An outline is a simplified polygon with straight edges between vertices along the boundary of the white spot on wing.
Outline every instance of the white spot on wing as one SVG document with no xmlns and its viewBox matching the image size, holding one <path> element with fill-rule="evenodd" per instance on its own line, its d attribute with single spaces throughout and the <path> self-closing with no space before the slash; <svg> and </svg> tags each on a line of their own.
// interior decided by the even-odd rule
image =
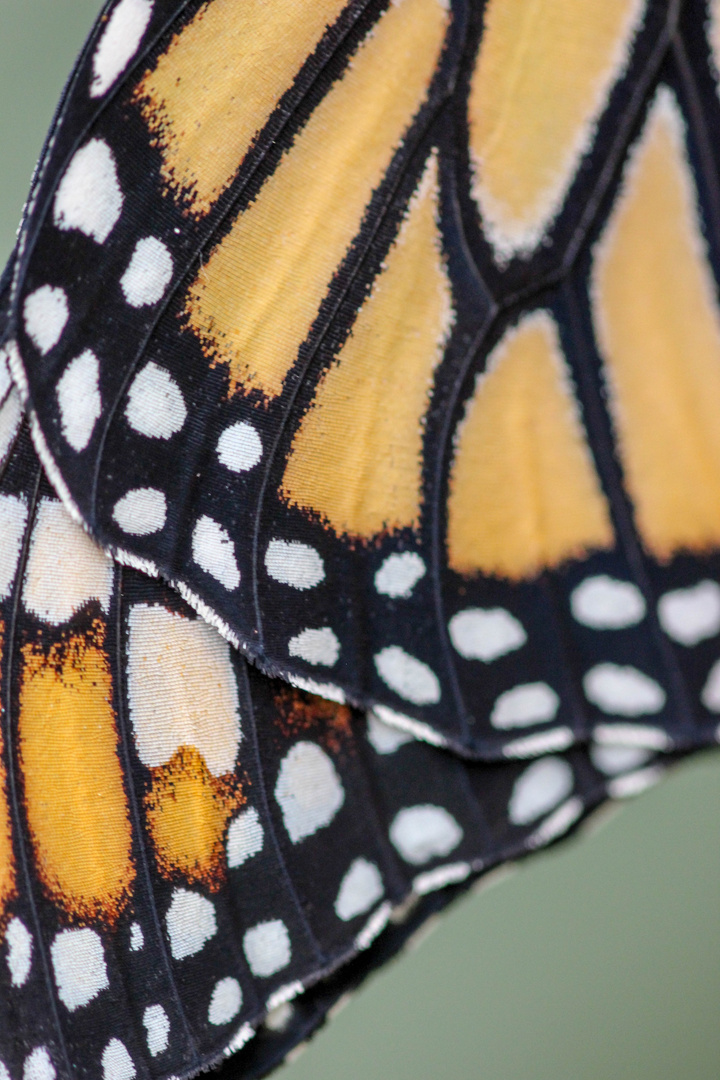
<svg viewBox="0 0 720 1080">
<path fill-rule="evenodd" d="M 228 831 L 226 848 L 228 867 L 237 868 L 254 855 L 262 850 L 264 843 L 264 831 L 257 810 L 251 806 L 239 814 L 231 821 Z"/>
<path fill-rule="evenodd" d="M 126 300 L 132 307 L 139 308 L 157 303 L 162 297 L 172 278 L 173 264 L 171 255 L 165 244 L 154 237 L 145 237 L 137 242 L 129 264 L 119 283 Z"/>
<path fill-rule="evenodd" d="M 297 843 L 329 824 L 343 805 L 345 797 L 340 779 L 331 760 L 317 744 L 309 742 L 298 742 L 290 749 L 281 763 L 275 788 L 275 797 L 282 811 L 285 827 L 292 842 Z"/>
<path fill-rule="evenodd" d="M 25 329 L 38 350 L 43 355 L 47 354 L 59 341 L 69 317 L 69 311 L 66 293 L 60 287 L 42 286 L 26 297 L 23 310 Z"/>
<path fill-rule="evenodd" d="M 357 858 L 352 863 L 342 880 L 335 904 L 336 915 L 343 921 L 348 921 L 366 912 L 382 897 L 384 892 L 381 875 L 376 865 L 363 858 Z"/>
<path fill-rule="evenodd" d="M 99 935 L 89 928 L 63 930 L 56 935 L 50 949 L 54 974 L 60 1000 L 71 1012 L 87 1004 L 109 987 L 109 983 L 103 946 Z"/>
<path fill-rule="evenodd" d="M 265 557 L 265 566 L 269 576 L 279 582 L 301 590 L 312 588 L 325 579 L 325 572 L 323 560 L 317 551 L 310 546 L 296 541 L 289 542 L 275 539 L 268 544 Z"/>
<path fill-rule="evenodd" d="M 604 712 L 613 715 L 634 716 L 658 713 L 663 707 L 666 700 L 666 693 L 657 682 L 634 667 L 603 663 L 592 668 L 583 678 L 583 686 L 587 699 Z"/>
<path fill-rule="evenodd" d="M 12 985 L 19 988 L 25 984 L 29 976 L 32 964 L 33 940 L 32 936 L 20 918 L 16 917 L 9 922 L 5 935 L 5 941 L 7 949 L 7 963 Z"/>
<path fill-rule="evenodd" d="M 125 1045 L 118 1038 L 112 1038 L 105 1047 L 101 1058 L 103 1080 L 132 1080 L 136 1075 L 136 1068 Z"/>
<path fill-rule="evenodd" d="M 590 747 L 590 757 L 595 768 L 607 775 L 612 776 L 638 768 L 646 763 L 653 754 L 649 749 L 640 747 L 594 743 Z"/>
<path fill-rule="evenodd" d="M 242 993 L 240 985 L 236 979 L 228 977 L 217 982 L 213 990 L 208 1011 L 208 1019 L 210 1023 L 216 1026 L 227 1024 L 237 1015 L 242 1005 Z"/>
<path fill-rule="evenodd" d="M 123 198 L 117 175 L 116 163 L 110 147 L 104 140 L 95 138 L 91 140 L 75 154 L 66 171 L 56 192 L 53 217 L 56 226 L 63 230 L 76 229 L 101 244 L 106 240 L 122 212 Z"/>
<path fill-rule="evenodd" d="M 22 594 L 24 607 L 44 622 L 57 626 L 67 621 L 92 599 L 98 600 L 103 611 L 108 614 L 113 590 L 113 563 L 79 526 L 70 517 L 63 504 L 54 499 L 43 498 L 39 504 L 33 529 Z"/>
<path fill-rule="evenodd" d="M 720 632 L 720 586 L 716 581 L 704 580 L 690 588 L 674 590 L 663 595 L 658 602 L 658 616 L 662 627 L 672 639 L 685 646 L 693 646 L 706 639 L 714 637 Z"/>
<path fill-rule="evenodd" d="M 9 595 L 13 585 L 27 517 L 27 505 L 25 499 L 12 495 L 2 494 L 0 498 L 0 600 L 5 600 Z"/>
<path fill-rule="evenodd" d="M 340 653 L 340 644 L 334 632 L 328 627 L 314 629 L 307 628 L 289 640 L 288 647 L 289 654 L 303 659 L 309 663 L 327 666 L 332 666 L 336 663 Z"/>
<path fill-rule="evenodd" d="M 129 424 L 137 432 L 148 437 L 166 439 L 181 430 L 185 422 L 187 411 L 181 390 L 169 372 L 151 360 L 137 375 L 130 386 L 125 414 Z"/>
<path fill-rule="evenodd" d="M 143 536 L 153 534 L 164 527 L 167 513 L 167 504 L 165 494 L 157 489 L 145 487 L 130 490 L 117 502 L 113 510 L 113 517 L 122 530 L 131 535 Z"/>
<path fill-rule="evenodd" d="M 375 655 L 374 662 L 378 673 L 388 687 L 404 699 L 416 705 L 436 704 L 440 699 L 441 693 L 439 680 L 430 667 L 423 662 L 407 653 L 400 646 L 388 646 Z"/>
<path fill-rule="evenodd" d="M 84 450 L 90 441 L 96 423 L 102 412 L 102 404 L 99 386 L 99 378 L 100 372 L 98 359 L 91 350 L 86 349 L 68 365 L 58 383 L 56 392 L 60 411 L 61 426 L 64 438 L 73 449 L 78 452 Z"/>
<path fill-rule="evenodd" d="M 133 922 L 130 927 L 130 940 L 129 945 L 130 951 L 134 952 L 141 951 L 144 947 L 144 934 L 142 928 L 139 923 Z"/>
<path fill-rule="evenodd" d="M 527 639 L 525 631 L 519 621 L 507 611 L 501 608 L 484 609 L 470 608 L 455 614 L 449 622 L 449 632 L 452 644 L 462 658 L 490 662 L 524 645 Z"/>
<path fill-rule="evenodd" d="M 392 598 L 409 598 L 415 586 L 426 574 L 426 566 L 420 555 L 414 552 L 392 553 L 385 560 L 375 575 L 374 581 L 376 590 L 379 594 L 388 596 Z"/>
<path fill-rule="evenodd" d="M 493 707 L 490 718 L 492 724 L 496 729 L 504 730 L 552 721 L 556 716 L 560 703 L 558 695 L 550 686 L 543 682 L 535 682 L 517 686 L 499 695 Z"/>
<path fill-rule="evenodd" d="M 173 893 L 172 901 L 166 916 L 166 924 L 172 955 L 177 961 L 198 953 L 217 932 L 217 923 L 214 905 L 210 900 L 200 894 L 181 888 L 176 888 Z"/>
<path fill-rule="evenodd" d="M 702 704 L 710 711 L 716 713 L 720 713 L 720 660 L 715 662 L 710 671 L 706 682 L 700 696 Z"/>
<path fill-rule="evenodd" d="M 434 858 L 445 857 L 459 845 L 463 836 L 463 830 L 452 815 L 443 807 L 429 804 L 425 804 L 401 809 L 391 824 L 389 833 L 391 841 L 404 860 L 413 865 L 421 865 Z"/>
<path fill-rule="evenodd" d="M 0 1058 L 0 1080 L 11 1080 L 9 1072 L 3 1061 Z"/>
<path fill-rule="evenodd" d="M 166 1012 L 160 1004 L 155 1004 L 145 1008 L 142 1021 L 146 1031 L 146 1039 L 150 1056 L 156 1056 L 164 1052 L 168 1048 L 170 1029 L 170 1022 Z"/>
<path fill-rule="evenodd" d="M 192 552 L 194 561 L 229 591 L 236 589 L 240 582 L 240 574 L 237 564 L 234 545 L 226 530 L 217 522 L 205 514 L 196 523 L 192 537 Z"/>
<path fill-rule="evenodd" d="M 294 1006 L 289 1002 L 284 1002 L 267 1012 L 264 1022 L 264 1026 L 269 1030 L 275 1033 L 281 1033 L 286 1030 L 295 1012 Z"/>
<path fill-rule="evenodd" d="M 557 757 L 549 757 L 534 762 L 522 773 L 515 783 L 509 805 L 509 818 L 512 823 L 519 826 L 530 824 L 559 805 L 572 791 L 574 784 L 572 769 L 566 761 Z"/>
<path fill-rule="evenodd" d="M 641 592 L 633 583 L 614 579 L 604 574 L 585 579 L 570 596 L 570 604 L 573 617 L 580 623 L 594 629 L 619 629 L 635 625 L 646 616 L 646 604 Z"/>
<path fill-rule="evenodd" d="M 20 426 L 24 413 L 18 392 L 15 388 L 11 387 L 3 403 L 0 407 L 0 468 L 4 466 Z"/>
<path fill-rule="evenodd" d="M 262 443 L 258 434 L 254 427 L 248 423 L 240 421 L 230 426 L 220 435 L 217 446 L 217 454 L 221 463 L 232 472 L 243 472 L 251 469 L 258 464 L 262 457 L 263 451 Z"/>
<path fill-rule="evenodd" d="M 23 1080 L 54 1080 L 57 1074 L 48 1050 L 45 1046 L 37 1047 L 25 1058 L 23 1069 Z"/>
<path fill-rule="evenodd" d="M 403 745 L 415 741 L 414 737 L 410 733 L 385 722 L 371 711 L 367 718 L 367 733 L 368 739 L 376 753 L 383 755 L 393 753 Z"/>
<path fill-rule="evenodd" d="M 244 934 L 243 948 L 252 973 L 260 977 L 268 977 L 283 969 L 290 963 L 291 955 L 290 938 L 285 924 L 280 920 L 269 920 L 253 927 Z"/>
<path fill-rule="evenodd" d="M 153 5 L 152 0 L 120 0 L 109 19 L 97 45 L 93 59 L 93 75 L 90 87 L 90 96 L 94 98 L 103 95 L 123 72 L 139 47 L 141 41 L 151 17 Z"/>
</svg>

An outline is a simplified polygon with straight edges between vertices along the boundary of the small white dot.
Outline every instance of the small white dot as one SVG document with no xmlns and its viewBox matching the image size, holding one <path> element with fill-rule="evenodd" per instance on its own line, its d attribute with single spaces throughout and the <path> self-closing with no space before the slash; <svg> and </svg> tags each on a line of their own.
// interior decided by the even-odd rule
<svg viewBox="0 0 720 1080">
<path fill-rule="evenodd" d="M 265 557 L 265 567 L 270 577 L 279 582 L 301 590 L 312 588 L 325 579 L 325 572 L 323 560 L 317 551 L 309 545 L 295 541 L 288 542 L 276 539 L 269 543 Z"/>
<path fill-rule="evenodd" d="M 239 983 L 235 978 L 227 977 L 217 982 L 213 990 L 208 1012 L 208 1019 L 210 1023 L 216 1026 L 224 1025 L 233 1020 L 242 1007 L 242 991 Z"/>
<path fill-rule="evenodd" d="M 426 575 L 426 566 L 420 555 L 414 552 L 392 553 L 385 560 L 375 575 L 374 581 L 376 590 L 379 594 L 388 596 L 392 598 L 410 598 L 415 586 Z"/>
<path fill-rule="evenodd" d="M 95 931 L 87 928 L 63 930 L 56 935 L 50 949 L 54 974 L 60 1000 L 71 1012 L 87 1004 L 109 987 L 109 983 L 103 946 L 99 936 Z"/>
<path fill-rule="evenodd" d="M 555 717 L 560 705 L 560 700 L 556 692 L 544 682 L 536 682 L 517 686 L 505 692 L 498 697 L 491 712 L 490 721 L 495 728 L 504 730 L 552 721 Z"/>
<path fill-rule="evenodd" d="M 109 146 L 103 139 L 92 139 L 74 155 L 57 190 L 54 202 L 54 221 L 56 226 L 62 230 L 76 229 L 101 244 L 105 242 L 120 216 L 123 203 L 123 198 L 118 179 L 115 159 Z"/>
<path fill-rule="evenodd" d="M 102 1055 L 103 1080 L 132 1080 L 136 1075 L 136 1068 L 125 1045 L 118 1038 L 113 1038 L 107 1044 Z"/>
<path fill-rule="evenodd" d="M 518 620 L 503 608 L 482 609 L 469 607 L 453 616 L 448 627 L 451 641 L 457 652 L 465 659 L 490 662 L 523 646 L 527 639 L 524 629 Z"/>
<path fill-rule="evenodd" d="M 116 504 L 113 511 L 113 517 L 122 530 L 131 535 L 143 536 L 153 534 L 164 527 L 167 513 L 166 495 L 160 490 L 151 488 L 138 488 L 127 492 Z"/>
<path fill-rule="evenodd" d="M 177 961 L 198 953 L 217 932 L 217 923 L 215 909 L 212 901 L 198 893 L 181 888 L 176 888 L 166 916 L 166 923 L 172 954 Z"/>
<path fill-rule="evenodd" d="M 548 757 L 535 762 L 526 769 L 515 782 L 508 810 L 510 821 L 514 824 L 520 826 L 529 824 L 558 806 L 572 791 L 574 784 L 572 769 L 565 760 L 555 757 Z"/>
<path fill-rule="evenodd" d="M 94 98 L 103 95 L 123 72 L 138 48 L 151 17 L 153 6 L 152 0 L 120 0 L 109 19 L 101 36 L 93 57 L 93 76 L 90 88 L 90 96 Z"/>
<path fill-rule="evenodd" d="M 56 1075 L 56 1071 L 49 1053 L 46 1047 L 42 1046 L 36 1048 L 29 1054 L 25 1060 L 23 1068 L 23 1080 L 55 1080 Z"/>
<path fill-rule="evenodd" d="M 192 536 L 192 552 L 194 561 L 229 591 L 236 589 L 240 583 L 240 574 L 237 564 L 234 545 L 226 530 L 217 522 L 204 514 L 196 523 Z"/>
<path fill-rule="evenodd" d="M 720 586 L 716 581 L 704 580 L 690 588 L 674 590 L 663 595 L 658 602 L 658 616 L 662 627 L 671 638 L 684 646 L 691 647 L 720 633 Z"/>
<path fill-rule="evenodd" d="M 120 285 L 126 300 L 132 307 L 139 308 L 157 303 L 162 297 L 172 278 L 173 268 L 172 258 L 166 246 L 155 237 L 145 237 L 137 242 L 129 264 L 120 281 Z"/>
<path fill-rule="evenodd" d="M 342 880 L 334 907 L 337 915 L 342 921 L 348 921 L 368 911 L 383 896 L 384 892 L 381 875 L 376 865 L 363 858 L 357 858 L 352 863 Z"/>
<path fill-rule="evenodd" d="M 169 1042 L 170 1022 L 166 1012 L 161 1005 L 157 1004 L 146 1007 L 144 1011 L 142 1021 L 145 1028 L 148 1048 L 151 1056 L 157 1056 L 166 1050 Z"/>
<path fill-rule="evenodd" d="M 217 454 L 221 463 L 232 472 L 242 472 L 250 470 L 258 464 L 262 457 L 263 447 L 259 435 L 253 426 L 246 422 L 238 422 L 228 427 L 220 436 L 217 445 Z"/>
<path fill-rule="evenodd" d="M 153 438 L 168 439 L 182 429 L 186 419 L 187 411 L 181 391 L 174 379 L 165 369 L 151 361 L 137 374 L 130 387 L 125 413 L 129 424 L 137 433 Z"/>
<path fill-rule="evenodd" d="M 389 833 L 391 841 L 404 860 L 413 865 L 421 865 L 434 858 L 445 857 L 459 845 L 463 837 L 463 830 L 453 816 L 443 807 L 430 804 L 423 804 L 402 809 L 393 820 Z"/>
<path fill-rule="evenodd" d="M 280 920 L 271 920 L 261 923 L 250 929 L 244 934 L 243 947 L 251 971 L 257 976 L 267 978 L 288 966 L 291 959 L 291 948 L 289 935 L 285 924 Z"/>
<path fill-rule="evenodd" d="M 388 687 L 404 699 L 416 705 L 436 704 L 441 699 L 441 690 L 439 680 L 430 667 L 398 646 L 388 646 L 374 656 L 374 663 L 379 675 Z"/>
<path fill-rule="evenodd" d="M 329 824 L 343 805 L 345 798 L 344 790 L 334 765 L 327 754 L 315 743 L 304 741 L 295 744 L 288 752 L 281 762 L 275 787 L 275 797 L 282 811 L 285 827 L 292 842 L 297 843 Z"/>
<path fill-rule="evenodd" d="M 632 666 L 623 666 L 610 663 L 605 663 L 596 666 L 586 673 L 583 679 L 583 688 L 589 701 L 607 714 L 631 717 L 657 713 L 664 707 L 666 700 L 665 691 L 657 682 Z"/>
<path fill-rule="evenodd" d="M 238 814 L 229 825 L 226 848 L 228 867 L 237 868 L 250 858 L 262 850 L 264 843 L 264 832 L 257 809 L 250 807 Z"/>
<path fill-rule="evenodd" d="M 7 963 L 12 985 L 19 988 L 25 984 L 29 976 L 32 964 L 33 942 L 32 936 L 20 918 L 16 917 L 9 922 L 5 935 L 5 940 L 7 948 Z"/>
<path fill-rule="evenodd" d="M 402 746 L 415 741 L 414 737 L 408 732 L 385 722 L 372 711 L 368 714 L 367 721 L 368 728 L 367 733 L 368 739 L 376 753 L 383 755 L 393 753 Z"/>
<path fill-rule="evenodd" d="M 314 629 L 307 628 L 289 640 L 288 647 L 289 655 L 298 657 L 312 664 L 328 666 L 333 666 L 338 660 L 340 653 L 340 644 L 334 632 L 328 627 Z"/>
<path fill-rule="evenodd" d="M 130 951 L 134 952 L 141 951 L 144 947 L 145 942 L 143 930 L 139 923 L 133 922 L 130 927 L 130 941 L 129 945 Z"/>
<path fill-rule="evenodd" d="M 716 713 L 720 713 L 720 659 L 712 667 L 700 696 L 702 704 L 710 711 Z"/>
<path fill-rule="evenodd" d="M 607 775 L 612 776 L 639 768 L 651 758 L 652 754 L 650 750 L 640 747 L 593 743 L 590 747 L 590 757 L 595 768 Z"/>
<path fill-rule="evenodd" d="M 295 1009 L 292 1003 L 286 1001 L 281 1003 L 273 1009 L 269 1010 L 265 1018 L 264 1023 L 265 1028 L 275 1033 L 281 1033 L 286 1030 L 294 1015 Z"/>
<path fill-rule="evenodd" d="M 38 350 L 43 355 L 47 354 L 59 341 L 69 317 L 69 309 L 66 293 L 60 288 L 47 285 L 39 288 L 25 299 L 23 311 L 26 331 Z"/>
<path fill-rule="evenodd" d="M 64 438 L 75 451 L 79 452 L 85 449 L 89 443 L 96 424 L 102 413 L 102 404 L 99 386 L 100 369 L 98 359 L 91 350 L 86 349 L 68 365 L 58 383 L 56 392 L 60 411 L 61 426 Z"/>
<path fill-rule="evenodd" d="M 646 616 L 646 605 L 642 594 L 635 584 L 630 582 L 614 579 L 606 575 L 599 575 L 586 579 L 575 588 L 570 598 L 571 611 L 576 621 L 593 629 L 604 630 L 625 628 L 637 624 Z"/>
</svg>

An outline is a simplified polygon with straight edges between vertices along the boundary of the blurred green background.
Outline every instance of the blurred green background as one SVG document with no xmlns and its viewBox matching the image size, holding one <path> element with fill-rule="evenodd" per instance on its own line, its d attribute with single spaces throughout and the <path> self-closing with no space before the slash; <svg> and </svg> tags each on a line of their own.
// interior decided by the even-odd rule
<svg viewBox="0 0 720 1080">
<path fill-rule="evenodd" d="M 507 880 L 458 904 L 423 945 L 371 981 L 296 1062 L 282 1070 L 282 1080 L 462 1080 L 720 1080 L 720 755 L 714 752 L 679 768 L 669 780 L 608 820 L 602 828 L 551 854 L 535 857 Z M 100 0 L 0 0 L 0 259 L 9 256 L 32 170 L 65 78 L 98 9 Z"/>
</svg>

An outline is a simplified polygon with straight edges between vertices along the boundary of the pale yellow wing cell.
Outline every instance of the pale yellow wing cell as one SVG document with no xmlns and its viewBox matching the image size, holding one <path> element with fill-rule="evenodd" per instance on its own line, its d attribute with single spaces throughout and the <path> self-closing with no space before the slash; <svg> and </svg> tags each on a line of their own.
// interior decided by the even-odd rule
<svg viewBox="0 0 720 1080">
<path fill-rule="evenodd" d="M 591 297 L 596 334 L 604 363 L 612 413 L 627 489 L 634 507 L 636 525 L 646 549 L 662 562 L 681 551 L 703 552 L 720 547 L 720 312 L 698 214 L 697 198 L 686 153 L 683 121 L 675 97 L 667 87 L 659 88 L 643 132 L 627 166 L 621 190 L 594 258 Z"/>
<path fill-rule="evenodd" d="M 28 824 L 33 845 L 38 876 L 47 894 L 59 907 L 75 918 L 115 921 L 128 900 L 135 875 L 131 852 L 131 826 L 118 749 L 118 735 L 112 703 L 112 680 L 104 645 L 104 627 L 97 621 L 91 634 L 72 636 L 45 649 L 41 641 L 24 646 L 18 725 L 20 762 Z"/>
<path fill-rule="evenodd" d="M 316 514 L 337 533 L 366 541 L 385 531 L 417 527 L 420 517 L 424 419 L 429 403 L 435 368 L 440 360 L 453 318 L 451 290 L 442 253 L 437 220 L 437 161 L 433 154 L 406 214 L 405 220 L 348 338 L 334 362 L 319 383 L 314 400 L 294 438 L 281 489 L 286 501 Z"/>
<path fill-rule="evenodd" d="M 12 823 L 8 798 L 7 776 L 4 761 L 5 750 L 1 724 L 0 727 L 0 924 L 1 926 L 9 903 L 16 895 L 15 862 L 12 839 Z M 4 625 L 0 620 L 0 658 L 2 654 L 2 644 L 4 637 Z"/>
<path fill-rule="evenodd" d="M 294 0 L 215 0 L 202 6 L 186 27 L 174 36 L 167 50 L 137 86 L 134 96 L 161 151 L 163 179 L 175 195 L 183 196 L 194 214 L 205 214 L 233 180 L 254 139 L 329 25 L 336 20 L 348 0 L 316 0 L 306 5 Z"/>
<path fill-rule="evenodd" d="M 258 391 L 268 399 L 278 395 L 316 316 L 333 277 L 358 232 L 374 189 L 379 185 L 411 121 L 424 102 L 441 52 L 450 16 L 444 0 L 393 0 L 353 57 L 343 77 L 332 86 L 260 192 L 211 255 L 187 294 L 186 317 L 211 362 L 228 364 L 230 391 Z"/>
<path fill-rule="evenodd" d="M 232 774 L 224 778 L 216 778 L 210 772 L 201 754 L 193 747 L 183 746 L 175 753 L 167 765 L 151 770 L 151 789 L 145 800 L 145 811 L 159 872 L 170 879 L 180 873 L 189 884 L 201 884 L 212 892 L 222 885 L 226 876 L 225 838 L 230 818 L 246 801 L 240 786 Z"/>
<path fill-rule="evenodd" d="M 540 241 L 560 209 L 581 159 L 591 144 L 595 128 L 613 86 L 626 67 L 633 39 L 642 21 L 647 0 L 488 0 L 484 15 L 484 29 L 471 83 L 468 107 L 470 151 L 474 196 L 480 209 L 485 229 L 500 261 L 530 253 Z"/>
<path fill-rule="evenodd" d="M 531 578 L 570 559 L 581 559 L 593 550 L 612 549 L 615 540 L 608 507 L 590 453 L 555 322 L 546 311 L 528 314 L 516 327 L 508 331 L 489 356 L 486 372 L 479 376 L 456 435 L 448 505 L 448 559 L 452 570 L 467 575 L 483 574 L 517 581 Z"/>
</svg>

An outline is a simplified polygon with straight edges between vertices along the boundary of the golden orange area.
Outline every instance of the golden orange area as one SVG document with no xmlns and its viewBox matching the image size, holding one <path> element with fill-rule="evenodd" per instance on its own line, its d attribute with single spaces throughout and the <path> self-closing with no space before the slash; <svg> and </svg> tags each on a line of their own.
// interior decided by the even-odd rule
<svg viewBox="0 0 720 1080">
<path fill-rule="evenodd" d="M 501 258 L 533 250 L 560 207 L 581 158 L 591 144 L 595 123 L 606 103 L 609 92 L 625 66 L 633 37 L 641 22 L 646 5 L 643 0 L 507 0 L 488 0 L 484 15 L 484 30 L 472 79 L 469 100 L 470 155 L 474 174 L 473 192 L 481 211 L 487 231 Z"/>
<path fill-rule="evenodd" d="M 38 875 L 48 895 L 60 907 L 73 916 L 115 921 L 128 899 L 135 874 L 131 852 L 131 827 L 118 750 L 118 737 L 112 701 L 112 680 L 104 647 L 104 627 L 98 620 L 89 635 L 73 635 L 45 650 L 40 642 L 24 645 L 19 717 L 19 758 L 23 777 L 26 811 L 35 854 Z"/>
<path fill-rule="evenodd" d="M 545 568 L 552 568 L 569 559 L 581 558 L 594 549 L 610 549 L 615 542 L 608 509 L 587 443 L 555 324 L 548 312 L 540 311 L 527 316 L 506 334 L 489 357 L 486 373 L 478 378 L 476 388 L 457 433 L 448 507 L 448 551 L 450 567 L 462 574 L 480 573 L 516 580 L 532 578 Z"/>
<path fill-rule="evenodd" d="M 275 715 L 275 722 L 285 738 L 300 736 L 311 734 L 333 754 L 337 754 L 352 741 L 352 712 L 349 707 L 305 692 L 289 686 L 281 686 L 274 697 Z"/>
<path fill-rule="evenodd" d="M 15 859 L 12 842 L 12 822 L 8 798 L 7 776 L 4 760 L 5 751 L 2 727 L 0 723 L 0 926 L 9 903 L 16 895 Z M 4 636 L 4 623 L 0 619 L 0 660 L 2 656 Z"/>
<path fill-rule="evenodd" d="M 592 304 L 598 342 L 605 362 L 607 383 L 627 489 L 634 506 L 636 524 L 646 549 L 662 562 L 681 551 L 701 552 L 720 547 L 720 316 L 715 285 L 706 258 L 692 177 L 685 153 L 683 123 L 675 98 L 667 88 L 659 89 L 603 238 L 596 250 L 592 286 Z"/>
<path fill-rule="evenodd" d="M 203 757 L 194 746 L 181 746 L 166 765 L 151 770 L 152 785 L 145 801 L 148 826 L 155 850 L 158 869 L 166 878 L 181 874 L 189 883 L 201 883 L 212 891 L 223 885 L 226 874 L 224 838 L 229 819 L 246 800 L 237 781 L 231 774 L 223 778 L 216 778 L 209 771 Z"/>
<path fill-rule="evenodd" d="M 193 214 L 206 214 L 235 176 L 254 139 L 331 22 L 339 15 L 348 0 L 318 0 L 299 6 L 296 0 L 215 0 L 202 6 L 187 26 L 175 35 L 153 71 L 147 72 L 133 94 L 162 152 L 162 175 L 170 190 L 187 198 Z"/>
<path fill-rule="evenodd" d="M 280 492 L 291 503 L 319 514 L 336 532 L 365 540 L 383 531 L 418 526 L 421 498 L 423 425 L 432 386 L 434 369 L 439 362 L 452 318 L 451 291 L 441 251 L 437 222 L 437 166 L 433 155 L 407 213 L 403 226 L 337 360 L 319 383 L 314 400 L 294 438 Z"/>
<path fill-rule="evenodd" d="M 259 194 L 211 255 L 189 290 L 186 302 L 187 320 L 212 362 L 229 365 L 230 392 L 257 390 L 269 399 L 279 394 L 336 271 L 357 233 L 373 191 L 379 185 L 409 124 L 425 98 L 443 44 L 449 15 L 442 0 L 402 0 L 392 3 L 358 49 L 343 77 L 331 88 Z"/>
</svg>

